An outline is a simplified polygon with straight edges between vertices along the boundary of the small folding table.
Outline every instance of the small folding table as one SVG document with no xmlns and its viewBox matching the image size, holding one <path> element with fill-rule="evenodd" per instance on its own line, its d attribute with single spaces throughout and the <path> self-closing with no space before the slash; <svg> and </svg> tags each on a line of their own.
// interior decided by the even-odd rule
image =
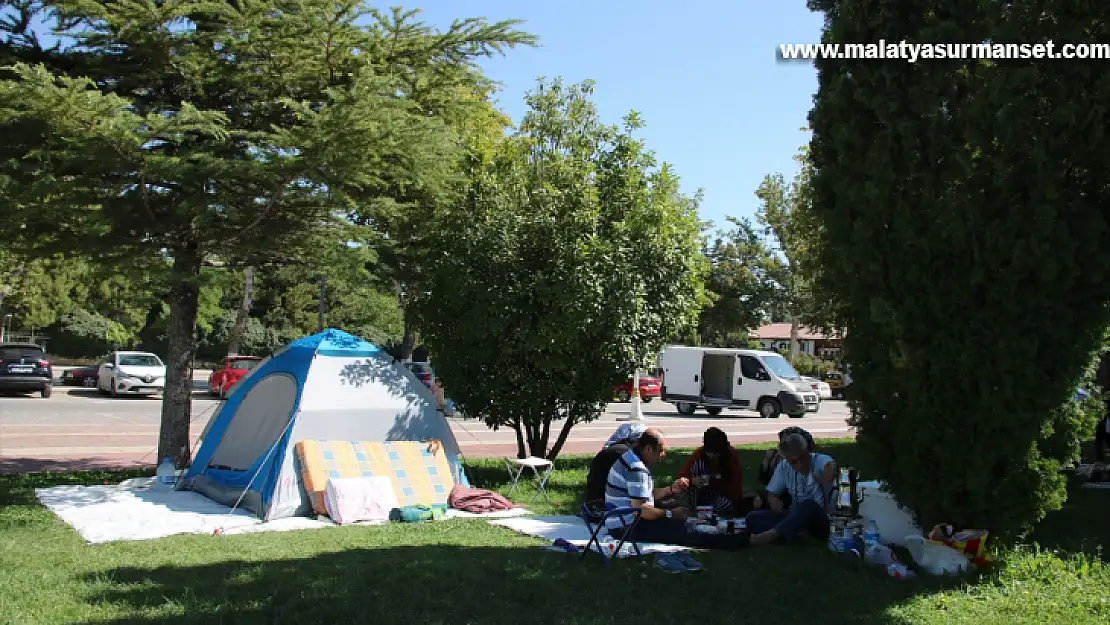
<svg viewBox="0 0 1110 625">
<path fill-rule="evenodd" d="M 522 474 L 526 468 L 531 468 L 537 481 L 537 491 L 529 505 L 533 505 L 541 493 L 547 502 L 551 503 L 545 489 L 548 480 L 553 470 L 554 465 L 553 461 L 538 457 L 516 458 L 504 458 L 506 467 L 512 480 L 508 495 L 511 496 Z"/>
</svg>

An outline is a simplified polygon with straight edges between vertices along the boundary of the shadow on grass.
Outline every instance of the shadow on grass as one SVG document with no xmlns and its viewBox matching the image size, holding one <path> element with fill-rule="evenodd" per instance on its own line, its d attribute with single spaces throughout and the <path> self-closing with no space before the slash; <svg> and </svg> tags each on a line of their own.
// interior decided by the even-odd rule
<svg viewBox="0 0 1110 625">
<path fill-rule="evenodd" d="M 133 461 L 122 461 L 118 459 L 98 457 L 76 457 L 61 459 L 49 459 L 12 456 L 0 457 L 0 476 L 16 478 L 40 476 L 44 480 L 50 476 L 83 476 L 94 473 L 100 473 L 117 482 L 127 478 L 116 477 L 132 471 L 146 471 L 146 475 L 153 475 L 156 455 L 153 451 L 143 462 Z M 62 483 L 85 484 L 102 482 L 71 482 L 65 481 L 54 484 L 43 482 L 48 486 Z"/>
<path fill-rule="evenodd" d="M 798 597 L 822 597 L 821 623 L 897 623 L 886 611 L 924 588 L 890 579 L 849 559 L 819 567 L 813 548 L 784 548 L 776 553 L 751 551 L 725 555 L 711 554 L 702 559 L 707 569 L 696 578 L 676 578 L 644 563 L 624 560 L 607 569 L 595 558 L 582 562 L 575 556 L 532 548 L 412 545 L 373 549 L 359 548 L 296 559 L 257 561 L 229 561 L 199 565 L 152 568 L 125 567 L 89 573 L 81 578 L 93 592 L 84 599 L 91 604 L 107 604 L 124 617 L 97 622 L 141 624 L 242 623 L 418 623 L 422 624 L 505 623 L 624 623 L 643 606 L 641 597 L 674 597 L 654 603 L 650 611 L 651 622 L 687 622 L 709 605 L 716 621 L 790 622 L 798 616 Z"/>
</svg>

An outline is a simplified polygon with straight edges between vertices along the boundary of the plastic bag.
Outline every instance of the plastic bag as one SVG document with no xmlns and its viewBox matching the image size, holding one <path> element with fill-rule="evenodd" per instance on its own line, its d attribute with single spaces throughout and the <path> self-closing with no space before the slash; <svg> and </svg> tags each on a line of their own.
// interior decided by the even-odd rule
<svg viewBox="0 0 1110 625">
<path fill-rule="evenodd" d="M 888 566 L 899 562 L 894 552 L 888 547 L 884 545 L 875 545 L 866 551 L 864 557 L 867 562 L 884 566 Z"/>
<path fill-rule="evenodd" d="M 937 575 L 956 574 L 966 571 L 970 565 L 968 558 L 958 551 L 942 544 L 928 540 L 921 536 L 912 535 L 906 537 L 905 544 L 917 564 L 923 569 L 931 574 Z"/>
<path fill-rule="evenodd" d="M 930 532 L 928 536 L 929 540 L 945 545 L 972 557 L 984 555 L 986 550 L 986 542 L 990 532 L 983 530 L 966 530 L 956 531 L 952 524 L 937 524 Z"/>
</svg>

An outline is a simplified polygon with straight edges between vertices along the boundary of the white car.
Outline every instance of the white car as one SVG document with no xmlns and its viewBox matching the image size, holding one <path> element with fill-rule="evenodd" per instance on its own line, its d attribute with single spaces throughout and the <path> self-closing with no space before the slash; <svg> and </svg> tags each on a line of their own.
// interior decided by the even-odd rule
<svg viewBox="0 0 1110 625">
<path fill-rule="evenodd" d="M 97 387 L 99 391 L 111 394 L 114 398 L 123 395 L 143 395 L 164 392 L 166 372 L 166 366 L 157 355 L 147 352 L 127 351 L 109 353 L 98 367 L 97 378 Z"/>
<path fill-rule="evenodd" d="M 818 396 L 822 401 L 827 400 L 832 398 L 832 391 L 830 385 L 823 381 L 807 376 L 803 376 L 803 381 L 810 384 L 812 389 L 817 392 Z"/>
</svg>

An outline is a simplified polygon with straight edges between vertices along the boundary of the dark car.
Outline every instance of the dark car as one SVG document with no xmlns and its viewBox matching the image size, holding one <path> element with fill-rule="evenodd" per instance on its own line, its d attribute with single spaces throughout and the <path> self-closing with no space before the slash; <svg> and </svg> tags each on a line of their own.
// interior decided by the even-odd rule
<svg viewBox="0 0 1110 625">
<path fill-rule="evenodd" d="M 0 391 L 11 391 L 22 392 L 39 391 L 44 398 L 49 398 L 52 392 L 53 370 L 44 350 L 41 346 L 31 343 L 0 343 Z"/>
<path fill-rule="evenodd" d="M 63 372 L 61 379 L 63 385 L 68 386 L 81 386 L 89 388 L 93 388 L 96 386 L 98 370 L 97 366 L 87 366 L 70 369 Z"/>
</svg>

